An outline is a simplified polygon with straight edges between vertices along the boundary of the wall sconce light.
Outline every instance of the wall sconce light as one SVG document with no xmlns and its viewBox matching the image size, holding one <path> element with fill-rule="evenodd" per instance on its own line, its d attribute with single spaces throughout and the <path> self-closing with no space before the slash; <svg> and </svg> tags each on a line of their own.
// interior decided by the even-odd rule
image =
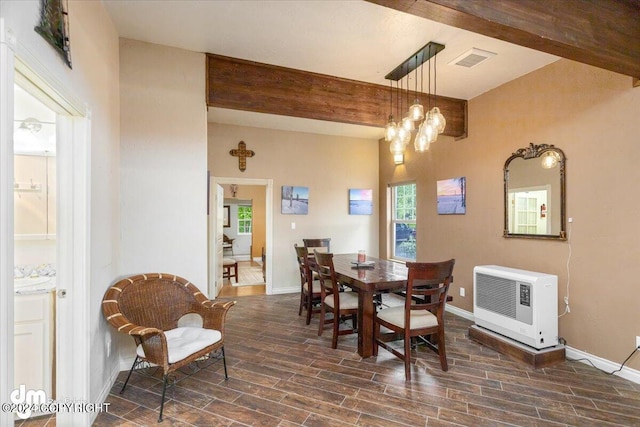
<svg viewBox="0 0 640 427">
<path fill-rule="evenodd" d="M 547 151 L 547 152 L 543 154 L 541 159 L 541 164 L 542 168 L 549 169 L 556 167 L 561 159 L 560 155 L 557 152 L 553 151 Z"/>
<path fill-rule="evenodd" d="M 399 165 L 404 163 L 404 153 L 394 153 L 393 156 L 394 161 L 395 165 Z"/>
<path fill-rule="evenodd" d="M 230 186 L 230 190 L 232 194 L 232 197 L 235 198 L 236 196 L 237 191 L 238 187 L 237 184 L 231 184 Z"/>
</svg>

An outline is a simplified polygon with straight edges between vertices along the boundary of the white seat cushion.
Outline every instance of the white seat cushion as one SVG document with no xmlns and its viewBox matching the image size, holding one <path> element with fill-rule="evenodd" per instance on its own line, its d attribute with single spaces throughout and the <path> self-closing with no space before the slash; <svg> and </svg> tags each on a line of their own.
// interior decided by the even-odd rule
<svg viewBox="0 0 640 427">
<path fill-rule="evenodd" d="M 226 258 L 223 258 L 223 265 L 226 266 L 234 265 L 238 262 L 234 259 Z"/>
<path fill-rule="evenodd" d="M 320 293 L 321 291 L 321 285 L 319 281 L 315 281 L 314 279 L 312 287 L 312 292 L 315 293 Z M 308 293 L 308 283 L 305 282 L 305 284 L 303 286 L 306 292 L 307 291 Z"/>
<path fill-rule="evenodd" d="M 405 306 L 405 297 L 401 296 L 394 293 L 381 293 L 381 299 L 382 305 L 388 307 Z"/>
<path fill-rule="evenodd" d="M 168 360 L 169 364 L 177 362 L 186 358 L 192 354 L 197 352 L 221 340 L 222 336 L 220 331 L 195 327 L 179 327 L 171 330 L 165 331 L 165 335 L 167 340 L 168 354 Z M 144 358 L 145 354 L 141 344 L 137 348 L 137 355 Z"/>
<path fill-rule="evenodd" d="M 358 309 L 358 294 L 355 292 L 339 292 L 340 304 L 340 309 Z M 330 307 L 334 308 L 334 296 L 327 296 L 325 299 L 325 303 Z"/>
<path fill-rule="evenodd" d="M 435 326 L 438 324 L 436 316 L 426 310 L 412 310 L 410 319 L 411 329 L 417 329 Z M 403 328 L 405 327 L 404 322 L 405 311 L 404 306 L 397 306 L 393 307 L 387 308 L 381 310 L 377 313 L 377 317 L 389 323 L 397 326 Z"/>
</svg>

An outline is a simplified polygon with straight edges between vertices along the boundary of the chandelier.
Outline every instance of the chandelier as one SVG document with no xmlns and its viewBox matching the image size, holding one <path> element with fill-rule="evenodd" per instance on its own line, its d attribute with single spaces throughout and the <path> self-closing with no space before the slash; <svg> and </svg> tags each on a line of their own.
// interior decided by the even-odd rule
<svg viewBox="0 0 640 427">
<path fill-rule="evenodd" d="M 437 136 L 443 132 L 447 122 L 437 106 L 437 65 L 435 57 L 437 53 L 444 49 L 444 45 L 430 42 L 384 77 L 390 81 L 390 114 L 385 129 L 385 140 L 390 143 L 390 150 L 394 157 L 394 163 L 399 164 L 404 163 L 404 154 L 406 147 L 414 136 L 414 148 L 416 152 L 423 152 L 428 150 L 431 143 L 437 141 Z M 406 76 L 407 82 L 406 94 L 408 110 L 406 114 L 400 113 L 398 122 L 394 121 L 393 110 L 393 81 L 396 81 L 396 108 L 398 112 L 402 111 L 402 80 Z M 420 67 L 421 75 L 421 87 L 420 94 L 423 95 L 423 87 L 424 73 L 423 66 L 424 62 L 428 62 L 428 74 L 427 109 L 420 101 L 417 88 L 418 80 L 418 67 Z M 415 70 L 414 87 L 415 100 L 412 105 L 408 106 L 409 94 L 409 75 Z M 431 83 L 431 58 L 434 58 L 433 65 L 434 73 L 433 108 L 432 106 Z"/>
</svg>

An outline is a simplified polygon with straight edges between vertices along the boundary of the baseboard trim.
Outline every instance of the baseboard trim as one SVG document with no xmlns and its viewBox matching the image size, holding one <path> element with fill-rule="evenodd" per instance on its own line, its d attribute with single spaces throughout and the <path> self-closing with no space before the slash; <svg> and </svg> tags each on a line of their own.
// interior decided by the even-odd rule
<svg viewBox="0 0 640 427">
<path fill-rule="evenodd" d="M 597 368 L 605 372 L 610 373 L 616 371 L 620 368 L 620 363 L 616 363 L 568 346 L 566 348 L 566 353 L 567 359 L 571 359 L 588 365 L 592 364 Z M 640 384 L 640 371 L 628 367 L 624 367 L 613 375 L 619 376 L 635 383 Z"/>
<path fill-rule="evenodd" d="M 285 294 L 296 293 L 300 293 L 300 285 L 296 285 L 298 286 L 283 288 L 272 288 L 272 294 Z"/>
<path fill-rule="evenodd" d="M 106 400 L 112 388 L 116 381 L 120 371 L 121 371 L 119 364 L 114 364 L 111 372 L 108 379 L 95 402 L 104 403 Z M 100 412 L 95 411 L 91 413 L 91 417 L 90 421 L 92 426 Z"/>
<path fill-rule="evenodd" d="M 589 365 L 592 364 L 597 368 L 607 373 L 615 371 L 620 368 L 620 363 L 615 363 L 606 359 L 593 355 L 569 346 L 565 346 L 566 358 L 569 360 L 575 360 Z M 640 384 L 640 371 L 628 367 L 624 367 L 613 375 L 619 376 L 635 383 Z M 447 311 L 471 321 L 475 320 L 473 313 L 459 308 L 449 304 L 445 305 L 445 311 Z"/>
<path fill-rule="evenodd" d="M 459 308 L 455 306 L 449 304 L 445 304 L 445 311 L 450 312 L 453 314 L 457 315 L 471 321 L 475 320 L 473 313 L 467 311 Z"/>
</svg>

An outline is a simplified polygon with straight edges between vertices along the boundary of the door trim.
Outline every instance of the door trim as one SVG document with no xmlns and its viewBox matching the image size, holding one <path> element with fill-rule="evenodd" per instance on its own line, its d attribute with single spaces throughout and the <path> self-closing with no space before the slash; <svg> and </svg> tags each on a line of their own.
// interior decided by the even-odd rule
<svg viewBox="0 0 640 427">
<path fill-rule="evenodd" d="M 211 186 L 228 184 L 249 185 L 265 186 L 265 200 L 266 222 L 265 227 L 266 237 L 265 248 L 267 256 L 266 259 L 266 282 L 265 291 L 267 295 L 272 295 L 272 256 L 269 255 L 272 254 L 273 226 L 273 179 L 246 178 L 228 177 L 221 177 L 213 176 Z M 212 271 L 211 258 L 209 271 Z M 213 245 L 213 243 L 210 238 L 209 245 Z M 209 246 L 209 254 L 212 246 Z M 210 236 L 214 233 L 209 233 Z"/>
<path fill-rule="evenodd" d="M 58 211 L 59 226 L 57 240 L 58 283 L 66 283 L 67 297 L 62 304 L 57 298 L 60 307 L 57 311 L 56 370 L 56 399 L 90 402 L 89 356 L 90 352 L 88 327 L 91 323 L 89 314 L 90 252 L 90 149 L 91 121 L 89 108 L 74 96 L 38 58 L 16 39 L 11 30 L 5 27 L 4 20 L 0 18 L 0 121 L 3 130 L 0 134 L 0 179 L 0 233 L 3 237 L 0 243 L 0 277 L 5 284 L 13 283 L 14 246 L 13 227 L 13 139 L 11 134 L 13 127 L 13 86 L 17 76 L 23 77 L 49 97 L 65 113 L 60 122 L 64 136 L 69 138 L 67 143 L 59 145 L 57 156 L 61 182 L 57 185 L 65 190 L 59 192 Z M 0 334 L 0 354 L 8 356 L 0 358 L 0 376 L 7 380 L 0 382 L 0 401 L 10 402 L 9 395 L 13 389 L 13 311 L 14 295 L 10 285 L 6 285 L 0 293 L 0 327 L 7 334 Z M 97 413 L 83 413 L 61 412 L 56 415 L 56 424 L 61 425 L 90 425 Z M 0 425 L 14 426 L 13 414 L 4 412 L 0 416 Z"/>
</svg>

